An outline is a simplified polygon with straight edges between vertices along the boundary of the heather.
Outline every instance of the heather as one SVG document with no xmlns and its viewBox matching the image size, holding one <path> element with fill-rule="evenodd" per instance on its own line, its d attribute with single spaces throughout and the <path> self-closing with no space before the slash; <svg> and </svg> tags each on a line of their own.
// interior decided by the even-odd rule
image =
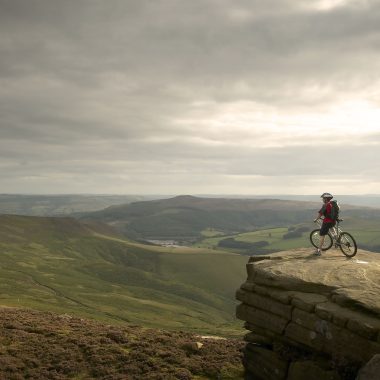
<svg viewBox="0 0 380 380">
<path fill-rule="evenodd" d="M 145 328 L 135 325 L 111 325 L 67 315 L 12 308 L 1 308 L 0 313 L 0 379 L 18 380 L 25 379 L 51 380 L 66 379 L 131 379 L 149 379 L 162 380 L 179 379 L 183 380 L 198 379 L 242 379 L 241 351 L 243 344 L 241 340 L 203 338 L 192 333 L 181 331 L 174 331 Z"/>
</svg>

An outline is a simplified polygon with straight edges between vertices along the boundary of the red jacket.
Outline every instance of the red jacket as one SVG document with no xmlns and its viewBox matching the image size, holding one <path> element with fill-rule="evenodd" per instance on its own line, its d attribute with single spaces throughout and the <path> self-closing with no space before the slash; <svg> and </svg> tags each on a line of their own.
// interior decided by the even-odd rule
<svg viewBox="0 0 380 380">
<path fill-rule="evenodd" d="M 334 223 L 335 225 L 335 221 L 329 217 L 331 216 L 332 205 L 330 201 L 328 203 L 324 204 L 322 208 L 320 209 L 319 214 L 321 217 L 322 215 L 324 216 L 323 223 Z"/>
</svg>

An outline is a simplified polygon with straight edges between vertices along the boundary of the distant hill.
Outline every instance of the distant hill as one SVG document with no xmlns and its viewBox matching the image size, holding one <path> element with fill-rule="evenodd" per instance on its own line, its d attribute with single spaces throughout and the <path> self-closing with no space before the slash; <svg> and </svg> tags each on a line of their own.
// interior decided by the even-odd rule
<svg viewBox="0 0 380 380">
<path fill-rule="evenodd" d="M 140 244 L 121 238 L 107 226 L 97 223 L 95 227 L 72 218 L 2 215 L 0 219 L 0 305 L 29 307 L 35 309 L 69 313 L 117 323 L 125 321 L 153 327 L 190 330 L 221 335 L 236 335 L 238 323 L 234 317 L 234 291 L 244 277 L 245 257 L 215 250 L 185 248 L 166 248 Z"/>
<path fill-rule="evenodd" d="M 217 230 L 226 235 L 266 228 L 281 227 L 287 227 L 293 224 L 302 223 L 312 220 L 321 206 L 321 202 L 300 201 L 273 199 L 202 198 L 190 196 L 179 196 L 169 199 L 135 202 L 126 205 L 112 206 L 104 210 L 80 215 L 84 220 L 101 221 L 111 225 L 127 236 L 137 239 L 171 239 L 189 241 L 201 238 L 203 230 L 210 229 Z M 380 210 L 355 206 L 343 205 L 342 209 L 345 215 L 369 218 L 380 218 Z"/>
<path fill-rule="evenodd" d="M 335 198 L 339 201 L 339 203 L 357 206 L 362 206 L 376 208 L 380 208 L 380 195 L 375 194 L 355 195 L 343 195 L 335 194 Z M 320 194 L 310 195 L 279 195 L 271 196 L 273 198 L 285 200 L 308 201 L 312 201 L 319 200 Z M 255 195 L 248 198 L 257 199 L 268 199 L 269 197 L 268 195 Z M 234 196 L 234 198 L 241 198 L 241 196 Z"/>
<path fill-rule="evenodd" d="M 51 216 L 66 215 L 78 212 L 89 212 L 103 209 L 112 205 L 123 204 L 135 201 L 147 200 L 158 198 L 155 196 L 124 195 L 93 195 L 89 194 L 77 195 L 26 195 L 4 194 L 0 194 L 0 214 L 9 214 L 39 216 Z"/>
</svg>

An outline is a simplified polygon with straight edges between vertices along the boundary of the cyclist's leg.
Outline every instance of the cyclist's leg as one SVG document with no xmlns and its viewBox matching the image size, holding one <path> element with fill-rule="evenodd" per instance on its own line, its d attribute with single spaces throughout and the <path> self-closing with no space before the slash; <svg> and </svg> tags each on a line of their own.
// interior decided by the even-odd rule
<svg viewBox="0 0 380 380">
<path fill-rule="evenodd" d="M 327 235 L 321 235 L 320 233 L 320 241 L 318 249 L 318 251 L 321 251 L 324 243 L 325 237 Z"/>
<path fill-rule="evenodd" d="M 322 223 L 322 225 L 320 231 L 320 239 L 319 246 L 317 250 L 317 252 L 321 253 L 322 249 L 325 239 L 325 237 L 328 233 L 331 226 L 332 228 L 332 224 L 330 223 Z"/>
</svg>

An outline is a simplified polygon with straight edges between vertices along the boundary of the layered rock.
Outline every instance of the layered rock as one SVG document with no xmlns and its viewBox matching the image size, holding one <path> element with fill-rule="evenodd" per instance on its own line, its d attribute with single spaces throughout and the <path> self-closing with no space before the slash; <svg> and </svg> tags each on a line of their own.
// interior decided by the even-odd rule
<svg viewBox="0 0 380 380">
<path fill-rule="evenodd" d="M 355 258 L 348 259 L 336 250 L 329 251 L 321 257 L 315 257 L 308 248 L 264 256 L 251 257 L 247 266 L 248 277 L 235 296 L 241 302 L 236 309 L 237 317 L 245 322 L 245 327 L 249 331 L 245 338 L 247 342 L 244 359 L 247 379 L 283 380 L 322 380 L 326 379 L 337 380 L 355 379 L 359 370 L 377 354 L 380 354 L 380 254 L 360 250 Z"/>
</svg>

